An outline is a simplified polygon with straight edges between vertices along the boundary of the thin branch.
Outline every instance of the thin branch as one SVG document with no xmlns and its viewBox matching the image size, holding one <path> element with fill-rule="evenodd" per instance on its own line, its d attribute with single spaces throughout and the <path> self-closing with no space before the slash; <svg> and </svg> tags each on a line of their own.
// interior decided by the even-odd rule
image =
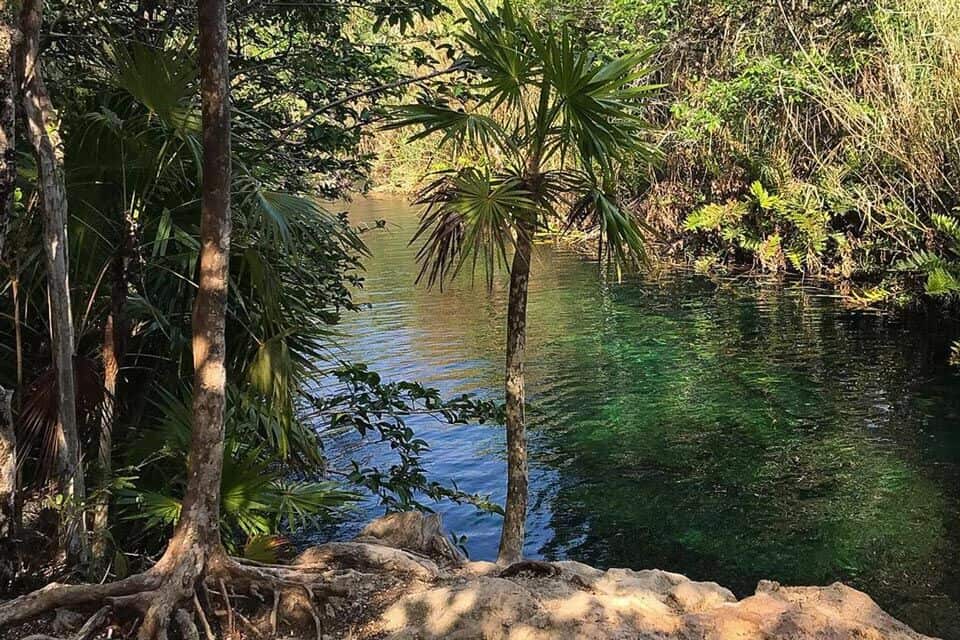
<svg viewBox="0 0 960 640">
<path fill-rule="evenodd" d="M 425 81 L 437 77 L 463 70 L 465 66 L 461 64 L 455 64 L 445 69 L 439 70 L 420 76 L 404 79 L 351 94 L 321 106 L 311 112 L 299 120 L 281 129 L 280 133 L 281 139 L 277 141 L 264 151 L 270 151 L 278 144 L 286 142 L 285 138 L 286 134 L 307 124 L 324 113 L 346 103 L 369 96 L 374 95 L 397 88 Z"/>
</svg>

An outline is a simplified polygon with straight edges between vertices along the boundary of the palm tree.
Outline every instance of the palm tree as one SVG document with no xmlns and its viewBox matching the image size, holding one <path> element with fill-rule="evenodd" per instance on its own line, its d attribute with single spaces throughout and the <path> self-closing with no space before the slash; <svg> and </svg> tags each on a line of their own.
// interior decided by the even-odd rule
<svg viewBox="0 0 960 640">
<path fill-rule="evenodd" d="M 443 173 L 422 191 L 416 203 L 426 205 L 413 241 L 424 240 L 417 256 L 429 285 L 455 275 L 465 263 L 486 268 L 488 286 L 498 265 L 507 265 L 508 244 L 513 252 L 510 268 L 505 377 L 508 489 L 498 560 L 503 565 L 521 560 L 527 500 L 527 459 L 524 419 L 524 357 L 527 297 L 533 234 L 553 224 L 563 230 L 577 228 L 599 232 L 599 255 L 620 264 L 635 263 L 643 257 L 644 239 L 638 222 L 619 205 L 615 187 L 618 169 L 626 158 L 648 162 L 656 158 L 656 150 L 644 142 L 647 127 L 641 113 L 642 99 L 657 88 L 641 81 L 649 72 L 650 50 L 603 61 L 592 56 L 566 25 L 555 27 L 539 25 L 507 0 L 495 11 L 480 3 L 462 7 L 467 25 L 459 40 L 466 53 L 462 63 L 467 87 L 449 99 L 427 99 L 401 108 L 390 128 L 421 126 L 413 140 L 438 133 L 442 146 L 479 152 L 482 162 Z"/>
</svg>

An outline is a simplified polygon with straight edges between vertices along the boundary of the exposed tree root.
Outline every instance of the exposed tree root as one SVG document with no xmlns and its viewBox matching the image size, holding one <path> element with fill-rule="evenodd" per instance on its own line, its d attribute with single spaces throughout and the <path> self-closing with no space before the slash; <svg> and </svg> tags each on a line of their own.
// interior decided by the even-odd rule
<svg viewBox="0 0 960 640">
<path fill-rule="evenodd" d="M 195 614 L 199 619 L 203 628 L 206 640 L 216 640 L 214 633 L 206 617 L 196 592 L 193 594 L 193 605 Z"/>
<path fill-rule="evenodd" d="M 200 640 L 199 636 L 199 632 L 193 618 L 186 609 L 179 608 L 174 615 L 174 619 L 180 630 L 182 640 Z"/>
<path fill-rule="evenodd" d="M 70 640 L 90 640 L 109 618 L 112 609 L 109 605 L 101 608 L 87 620 L 77 633 L 72 636 Z M 27 637 L 23 640 L 63 640 L 52 636 L 41 634 L 36 634 Z"/>
<path fill-rule="evenodd" d="M 32 636 L 30 640 L 89 640 L 113 616 L 135 616 L 141 620 L 137 634 L 138 640 L 166 640 L 172 625 L 185 640 L 199 640 L 201 628 L 207 640 L 217 638 L 200 601 L 206 600 L 208 611 L 212 608 L 209 593 L 223 599 L 223 618 L 222 630 L 226 638 L 234 635 L 239 620 L 258 636 L 262 632 L 238 610 L 234 601 L 238 598 L 246 598 L 270 608 L 269 618 L 272 634 L 277 635 L 280 622 L 280 601 L 285 594 L 306 593 L 309 614 L 315 625 L 317 639 L 323 636 L 323 618 L 316 599 L 345 594 L 330 584 L 331 571 L 308 567 L 302 568 L 277 565 L 252 565 L 215 552 L 204 564 L 201 552 L 182 556 L 174 563 L 161 561 L 147 572 L 119 581 L 102 585 L 52 585 L 0 605 L 0 628 L 24 622 L 60 607 L 86 609 L 101 606 L 76 635 L 68 639 L 40 635 Z M 193 617 L 199 620 L 199 628 Z"/>
</svg>

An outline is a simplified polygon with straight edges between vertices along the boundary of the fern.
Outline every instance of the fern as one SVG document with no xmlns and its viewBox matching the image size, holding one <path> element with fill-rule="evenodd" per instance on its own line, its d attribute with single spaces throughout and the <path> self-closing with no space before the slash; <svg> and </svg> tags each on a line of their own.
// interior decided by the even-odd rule
<svg viewBox="0 0 960 640">
<path fill-rule="evenodd" d="M 755 203 L 761 210 L 768 211 L 780 211 L 784 205 L 784 201 L 779 195 L 771 195 L 759 181 L 754 181 L 750 187 L 750 192 L 753 197 Z"/>
<path fill-rule="evenodd" d="M 920 249 L 915 251 L 907 257 L 894 264 L 895 270 L 928 273 L 936 269 L 942 269 L 947 268 L 948 262 L 941 256 L 929 250 Z"/>
<path fill-rule="evenodd" d="M 707 230 L 712 231 L 721 231 L 739 223 L 748 211 L 748 207 L 743 202 L 730 201 L 723 204 L 711 203 L 697 209 L 688 215 L 684 221 L 684 229 L 691 231 Z"/>
<path fill-rule="evenodd" d="M 951 295 L 960 292 L 960 280 L 945 267 L 937 267 L 928 272 L 925 287 L 926 293 L 933 296 Z"/>
<path fill-rule="evenodd" d="M 953 245 L 951 248 L 954 253 L 960 252 L 960 220 L 953 216 L 937 213 L 931 214 L 931 219 L 936 229 L 951 239 Z"/>
<path fill-rule="evenodd" d="M 949 296 L 960 293 L 960 262 L 945 255 L 925 249 L 918 249 L 894 265 L 899 270 L 919 273 L 926 275 L 924 290 L 929 296 Z M 941 214 L 932 214 L 931 219 L 935 228 L 949 238 L 951 242 L 947 250 L 955 256 L 960 256 L 960 222 L 954 217 Z"/>
</svg>

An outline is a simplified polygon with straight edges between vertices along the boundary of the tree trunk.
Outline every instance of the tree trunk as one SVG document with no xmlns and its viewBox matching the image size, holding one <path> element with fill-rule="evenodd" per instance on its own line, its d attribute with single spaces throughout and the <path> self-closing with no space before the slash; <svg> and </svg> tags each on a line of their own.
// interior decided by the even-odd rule
<svg viewBox="0 0 960 640">
<path fill-rule="evenodd" d="M 16 105 L 15 76 L 14 72 L 15 60 L 14 50 L 17 40 L 18 32 L 14 25 L 13 14 L 5 0 L 0 0 L 0 98 L 0 176 L 0 264 L 9 265 L 5 252 L 7 236 L 12 223 L 14 193 L 16 177 L 15 121 Z M 16 441 L 11 408 L 11 393 L 0 387 L 0 555 L 6 558 L 14 557 L 5 543 L 12 540 L 16 532 L 16 477 Z M 10 270 L 16 305 L 16 272 Z M 0 581 L 4 576 L 4 568 L 0 567 Z"/>
<path fill-rule="evenodd" d="M 199 43 L 203 128 L 203 179 L 201 203 L 199 286 L 193 309 L 193 340 L 192 345 L 194 364 L 193 430 L 189 458 L 189 479 L 178 532 L 190 528 L 205 542 L 220 546 L 219 525 L 220 487 L 224 445 L 224 419 L 226 396 L 225 340 L 231 222 L 230 200 L 231 176 L 230 111 L 226 12 L 224 0 L 199 0 Z"/>
<path fill-rule="evenodd" d="M 526 334 L 526 310 L 532 248 L 533 228 L 523 225 L 519 230 L 510 273 L 510 283 L 507 319 L 506 361 L 505 382 L 507 454 L 507 497 L 497 563 L 504 565 L 514 564 L 522 559 L 528 495 L 527 457 L 524 409 L 524 358 Z"/>
<path fill-rule="evenodd" d="M 13 538 L 16 532 L 16 444 L 11 403 L 13 392 L 0 386 L 0 551 L 7 551 L 5 543 Z"/>
<path fill-rule="evenodd" d="M 194 370 L 193 421 L 188 461 L 188 481 L 178 524 L 164 554 L 151 571 L 163 577 L 164 588 L 150 599 L 138 635 L 138 640 L 151 640 L 166 636 L 166 627 L 177 609 L 192 598 L 197 584 L 207 572 L 217 569 L 230 562 L 221 544 L 219 529 L 220 492 L 224 449 L 224 420 L 226 395 L 225 336 L 231 220 L 230 203 L 231 169 L 229 78 L 225 0 L 198 0 L 199 44 L 203 137 L 199 280 L 192 317 Z"/>
<path fill-rule="evenodd" d="M 0 0 L 0 74 L 0 141 L 0 215 L 0 263 L 6 264 L 6 240 L 12 223 L 13 207 L 13 198 L 16 180 L 16 165 L 15 122 L 16 116 L 15 51 L 19 38 L 19 32 L 15 26 L 14 16 L 8 4 L 8 0 Z"/>
<path fill-rule="evenodd" d="M 92 558 L 97 571 L 103 570 L 109 563 L 108 555 L 109 551 L 108 534 L 110 494 L 109 487 L 112 471 L 112 436 L 116 413 L 116 394 L 120 355 L 117 344 L 119 331 L 116 314 L 111 310 L 104 327 L 102 354 L 104 373 L 103 385 L 107 396 L 103 404 L 99 437 L 98 456 L 99 488 L 94 507 L 92 530 L 93 535 Z"/>
<path fill-rule="evenodd" d="M 39 52 L 39 34 L 42 18 L 42 0 L 24 0 L 21 17 L 23 44 L 19 62 L 23 85 L 23 103 L 28 125 L 28 136 L 37 156 L 38 184 L 43 212 L 44 242 L 46 256 L 52 336 L 53 363 L 57 373 L 61 460 L 61 491 L 77 506 L 81 506 L 85 498 L 85 487 L 80 457 L 76 410 L 76 394 L 73 363 L 74 337 L 70 300 L 67 228 L 67 202 L 62 171 L 62 151 L 53 109 L 43 80 Z M 85 551 L 83 515 L 68 519 L 65 529 L 65 540 L 68 557 L 84 559 Z"/>
<path fill-rule="evenodd" d="M 119 411 L 118 382 L 119 374 L 129 332 L 126 314 L 129 263 L 133 249 L 133 225 L 129 214 L 124 215 L 124 236 L 112 260 L 111 271 L 111 306 L 104 328 L 102 351 L 102 358 L 104 370 L 104 388 L 109 397 L 104 404 L 101 420 L 98 453 L 100 484 L 93 515 L 93 544 L 92 555 L 97 569 L 101 570 L 108 565 L 110 548 L 108 534 L 110 497 L 109 487 L 112 477 L 112 436 Z"/>
</svg>

